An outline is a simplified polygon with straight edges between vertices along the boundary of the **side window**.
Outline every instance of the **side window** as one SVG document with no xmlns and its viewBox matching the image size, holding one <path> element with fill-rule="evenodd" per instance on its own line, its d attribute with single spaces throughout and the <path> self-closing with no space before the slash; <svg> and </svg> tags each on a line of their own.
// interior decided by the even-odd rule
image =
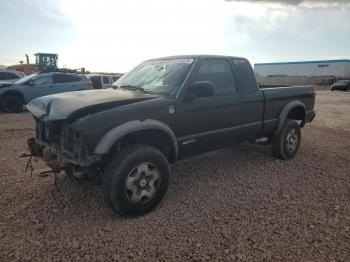
<svg viewBox="0 0 350 262">
<path fill-rule="evenodd" d="M 253 71 L 248 61 L 240 59 L 236 59 L 234 60 L 236 76 L 237 77 L 236 82 L 239 88 L 241 88 L 245 92 L 256 92 L 257 90 L 257 84 L 255 76 Z"/>
<path fill-rule="evenodd" d="M 202 61 L 196 74 L 193 81 L 209 81 L 213 83 L 215 90 L 215 95 L 217 96 L 231 94 L 235 92 L 235 84 L 231 67 L 228 61 L 221 59 L 207 59 Z"/>
<path fill-rule="evenodd" d="M 54 75 L 54 83 L 64 83 L 77 82 L 81 80 L 81 78 L 77 76 L 72 75 L 56 74 L 58 75 Z"/>
<path fill-rule="evenodd" d="M 48 75 L 47 76 L 43 76 L 39 77 L 34 80 L 35 85 L 51 84 L 52 82 L 52 76 Z"/>
<path fill-rule="evenodd" d="M 198 71 L 198 74 L 201 74 L 210 73 L 210 70 L 209 63 L 202 63 Z"/>
<path fill-rule="evenodd" d="M 105 84 L 109 84 L 109 80 L 108 76 L 103 76 L 103 83 Z"/>
</svg>

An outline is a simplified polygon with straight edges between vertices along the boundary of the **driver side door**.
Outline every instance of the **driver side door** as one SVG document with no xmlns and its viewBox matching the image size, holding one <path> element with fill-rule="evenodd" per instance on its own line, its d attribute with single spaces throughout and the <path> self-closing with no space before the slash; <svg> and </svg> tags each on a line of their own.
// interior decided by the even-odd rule
<svg viewBox="0 0 350 262">
<path fill-rule="evenodd" d="M 240 142 L 239 138 L 241 129 L 242 113 L 241 95 L 236 87 L 232 70 L 232 66 L 230 60 L 213 58 L 214 59 L 203 59 L 197 62 L 188 82 L 188 85 L 183 88 L 176 103 L 176 136 L 178 137 L 179 151 L 179 157 L 185 157 L 199 153 L 223 147 Z M 191 84 L 199 81 L 208 81 L 212 83 L 214 87 L 214 95 L 206 97 L 197 97 L 190 101 L 184 99 Z"/>
</svg>

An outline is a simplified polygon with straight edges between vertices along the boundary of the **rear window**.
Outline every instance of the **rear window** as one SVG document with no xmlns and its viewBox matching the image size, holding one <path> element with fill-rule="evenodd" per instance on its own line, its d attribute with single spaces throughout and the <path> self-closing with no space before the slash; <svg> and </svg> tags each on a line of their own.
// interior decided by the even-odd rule
<svg viewBox="0 0 350 262">
<path fill-rule="evenodd" d="M 77 76 L 69 75 L 65 75 L 61 74 L 63 75 L 55 75 L 54 78 L 54 83 L 62 83 L 77 82 L 81 80 L 81 78 Z"/>
<path fill-rule="evenodd" d="M 236 81 L 239 88 L 245 92 L 252 92 L 257 91 L 257 84 L 255 76 L 253 71 L 248 61 L 240 59 L 234 59 L 236 77 Z"/>
<path fill-rule="evenodd" d="M 6 80 L 15 79 L 19 79 L 19 78 L 16 74 L 8 72 L 0 72 L 0 80 Z"/>
<path fill-rule="evenodd" d="M 110 82 L 108 76 L 103 76 L 103 83 L 105 84 L 109 84 Z"/>
</svg>

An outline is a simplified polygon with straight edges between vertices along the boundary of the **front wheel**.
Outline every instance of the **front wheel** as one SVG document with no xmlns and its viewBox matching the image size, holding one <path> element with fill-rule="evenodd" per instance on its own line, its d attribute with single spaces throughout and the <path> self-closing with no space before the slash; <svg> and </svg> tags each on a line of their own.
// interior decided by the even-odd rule
<svg viewBox="0 0 350 262">
<path fill-rule="evenodd" d="M 272 137 L 272 151 L 275 156 L 283 160 L 288 160 L 294 157 L 298 150 L 300 145 L 301 139 L 301 134 L 300 127 L 297 121 L 288 119 L 285 124 L 280 134 Z"/>
<path fill-rule="evenodd" d="M 23 102 L 21 97 L 17 95 L 13 94 L 9 94 L 9 95 L 4 96 L 1 102 L 3 110 L 8 113 L 18 113 L 22 111 L 23 109 Z"/>
<path fill-rule="evenodd" d="M 102 181 L 104 199 L 117 213 L 125 217 L 136 217 L 147 213 L 154 209 L 162 199 L 166 192 L 168 187 L 170 170 L 167 158 L 157 149 L 151 146 L 145 145 L 133 145 L 126 148 L 117 154 L 111 159 L 104 172 Z"/>
</svg>

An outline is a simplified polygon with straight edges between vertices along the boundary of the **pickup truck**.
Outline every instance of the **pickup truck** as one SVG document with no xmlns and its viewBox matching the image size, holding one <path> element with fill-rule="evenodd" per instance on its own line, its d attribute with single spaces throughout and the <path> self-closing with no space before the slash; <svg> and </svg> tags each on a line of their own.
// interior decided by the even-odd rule
<svg viewBox="0 0 350 262">
<path fill-rule="evenodd" d="M 122 216 L 131 217 L 142 215 L 150 211 L 161 201 L 168 187 L 170 170 L 169 163 L 197 154 L 245 142 L 253 142 L 262 138 L 270 142 L 273 154 L 278 158 L 285 160 L 292 159 L 297 152 L 301 141 L 301 127 L 315 118 L 315 89 L 311 86 L 302 86 L 260 89 L 250 63 L 245 58 L 221 56 L 193 55 L 152 59 L 144 62 L 115 82 L 115 89 L 93 90 L 52 95 L 35 99 L 26 106 L 34 117 L 36 124 L 36 137 L 28 140 L 29 147 L 33 155 L 43 158 L 46 164 L 56 172 L 64 171 L 72 176 L 94 176 L 101 177 L 104 199 L 111 208 Z"/>
</svg>

